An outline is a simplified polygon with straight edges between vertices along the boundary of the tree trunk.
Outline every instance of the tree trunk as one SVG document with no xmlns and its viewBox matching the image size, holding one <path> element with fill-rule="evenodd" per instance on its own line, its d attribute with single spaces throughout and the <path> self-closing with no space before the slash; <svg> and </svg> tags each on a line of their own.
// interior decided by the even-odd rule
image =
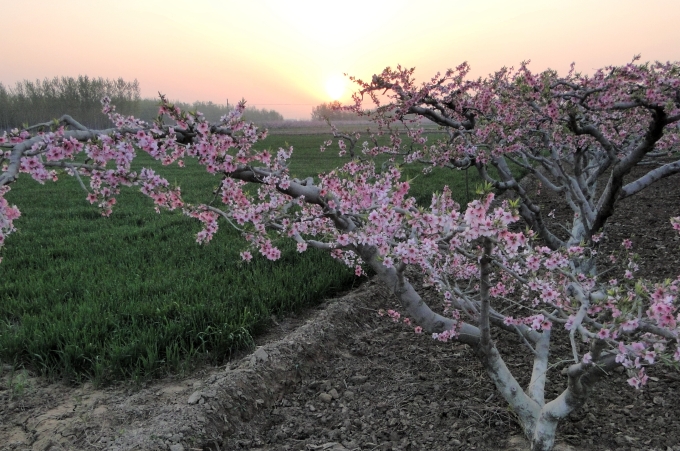
<svg viewBox="0 0 680 451">
<path fill-rule="evenodd" d="M 532 437 L 530 438 L 532 451 L 551 451 L 555 443 L 556 429 L 559 421 L 551 416 L 544 413 L 542 413 L 535 424 L 535 426 Z"/>
</svg>

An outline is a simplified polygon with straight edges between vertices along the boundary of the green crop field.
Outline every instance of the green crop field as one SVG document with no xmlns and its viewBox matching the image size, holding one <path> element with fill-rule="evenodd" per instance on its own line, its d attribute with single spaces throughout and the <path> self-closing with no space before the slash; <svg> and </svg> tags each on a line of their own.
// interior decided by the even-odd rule
<svg viewBox="0 0 680 451">
<path fill-rule="evenodd" d="M 282 261 L 271 262 L 257 255 L 251 263 L 242 263 L 238 254 L 246 244 L 226 223 L 208 246 L 194 243 L 200 223 L 177 212 L 154 213 L 151 200 L 132 189 L 124 189 L 110 219 L 101 217 L 97 209 L 85 200 L 85 194 L 73 178 L 63 175 L 58 183 L 38 184 L 25 175 L 14 184 L 7 198 L 22 209 L 22 217 L 15 222 L 20 231 L 8 237 L 0 270 L 0 360 L 16 367 L 27 367 L 48 377 L 78 382 L 89 380 L 97 384 L 118 380 L 139 380 L 185 371 L 200 362 L 221 363 L 236 350 L 252 345 L 252 336 L 268 328 L 272 315 L 282 315 L 312 304 L 358 283 L 352 271 L 318 250 L 297 254 L 294 244 L 282 239 Z M 290 169 L 294 176 L 303 177 L 330 170 L 344 162 L 335 148 L 320 154 L 319 146 L 326 136 L 310 135 L 272 135 L 261 144 L 262 148 L 295 147 Z M 187 168 L 163 167 L 140 154 L 140 165 L 153 166 L 172 183 L 181 185 L 185 199 L 191 202 L 207 201 L 220 180 L 187 161 Z M 406 177 L 415 178 L 413 192 L 421 204 L 428 204 L 433 188 L 439 189 L 446 179 L 461 203 L 466 201 L 465 173 L 441 169 L 424 176 L 416 166 L 406 170 Z M 470 170 L 469 186 L 472 192 L 478 180 Z"/>
</svg>

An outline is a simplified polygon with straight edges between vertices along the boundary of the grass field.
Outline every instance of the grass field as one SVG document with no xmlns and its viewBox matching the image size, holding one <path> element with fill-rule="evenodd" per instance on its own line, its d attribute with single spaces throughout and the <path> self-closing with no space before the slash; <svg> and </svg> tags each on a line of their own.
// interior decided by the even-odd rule
<svg viewBox="0 0 680 451">
<path fill-rule="evenodd" d="M 221 363 L 235 350 L 252 345 L 252 336 L 267 328 L 273 315 L 283 315 L 357 284 L 352 271 L 317 250 L 298 255 L 290 241 L 282 241 L 283 261 L 271 262 L 258 256 L 249 265 L 241 262 L 238 254 L 246 244 L 226 223 L 208 246 L 198 246 L 194 239 L 199 223 L 178 213 L 154 213 L 151 200 L 131 189 L 123 191 L 111 217 L 105 219 L 85 199 L 85 194 L 74 179 L 64 175 L 57 184 L 39 185 L 26 176 L 18 180 L 7 197 L 22 209 L 22 216 L 16 223 L 20 231 L 8 238 L 0 271 L 0 360 L 11 365 L 28 367 L 46 376 L 78 382 L 89 379 L 97 384 L 118 380 L 140 380 L 185 371 L 198 362 Z M 272 135 L 262 143 L 263 149 L 289 145 L 296 147 L 290 167 L 292 175 L 302 177 L 330 170 L 347 160 L 338 156 L 337 147 L 320 154 L 319 147 L 325 136 L 309 135 Z M 158 170 L 171 182 L 181 185 L 186 199 L 192 202 L 206 201 L 219 180 L 190 163 L 187 168 L 162 167 Z M 446 179 L 461 203 L 466 201 L 465 173 L 440 169 L 424 176 L 418 167 L 407 168 L 406 177 L 416 177 L 413 193 L 422 204 L 428 204 L 433 189 L 440 189 Z M 472 191 L 478 180 L 471 170 L 469 184 Z M 140 155 L 140 164 L 158 165 Z"/>
</svg>

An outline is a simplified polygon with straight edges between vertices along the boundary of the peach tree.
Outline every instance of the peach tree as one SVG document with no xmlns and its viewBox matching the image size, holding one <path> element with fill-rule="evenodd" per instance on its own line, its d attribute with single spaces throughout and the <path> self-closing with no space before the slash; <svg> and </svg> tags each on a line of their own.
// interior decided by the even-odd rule
<svg viewBox="0 0 680 451">
<path fill-rule="evenodd" d="M 533 75 L 525 64 L 516 72 L 504 69 L 485 79 L 466 81 L 467 64 L 418 86 L 412 79 L 412 70 L 387 70 L 360 85 L 352 109 L 373 119 L 392 141 L 386 146 L 365 144 L 345 165 L 331 172 L 304 179 L 291 178 L 286 167 L 294 149 L 256 150 L 253 146 L 267 134 L 241 118 L 245 104 L 211 124 L 200 113 L 183 111 L 162 97 L 159 119 L 152 124 L 117 114 L 107 98 L 102 103 L 114 126 L 108 130 L 90 130 L 69 116 L 1 135 L 2 169 L 0 176 L 0 245 L 4 244 L 21 212 L 4 198 L 12 183 L 23 172 L 41 183 L 67 175 L 77 177 L 89 200 L 109 216 L 122 186 L 135 186 L 152 199 L 157 209 L 179 210 L 203 223 L 196 241 L 207 244 L 223 223 L 240 231 L 247 243 L 240 257 L 249 261 L 255 252 L 273 261 L 280 257 L 271 235 L 284 235 L 296 241 L 300 253 L 311 247 L 325 250 L 362 274 L 367 265 L 389 287 L 418 334 L 426 331 L 439 341 L 456 341 L 472 346 L 496 387 L 515 413 L 534 450 L 551 450 L 559 421 L 584 404 L 596 383 L 619 365 L 629 371 L 629 384 L 639 389 L 648 380 L 644 367 L 658 363 L 678 366 L 678 291 L 680 279 L 653 283 L 635 278 L 636 267 L 624 241 L 622 261 L 627 275 L 619 282 L 601 280 L 596 271 L 593 250 L 617 201 L 680 169 L 680 162 L 664 162 L 676 154 L 677 126 L 680 115 L 680 80 L 677 63 L 605 68 L 589 78 L 573 72 L 562 78 L 552 71 Z M 368 156 L 389 152 L 393 157 L 455 168 L 473 166 L 488 183 L 480 197 L 461 209 L 446 186 L 432 196 L 430 207 L 419 207 L 409 194 L 410 182 L 404 179 L 397 163 L 377 168 Z M 181 191 L 151 169 L 132 170 L 132 161 L 141 150 L 168 166 L 193 158 L 221 180 L 212 204 L 191 204 L 183 200 Z M 535 199 L 509 171 L 509 160 L 540 180 L 544 188 L 558 191 L 575 214 L 567 239 L 549 229 Z M 528 386 L 522 387 L 501 356 L 497 334 L 516 334 L 533 359 Z M 563 371 L 567 386 L 555 399 L 544 399 L 552 338 L 563 334 L 572 346 Z M 438 305 L 428 305 L 407 278 L 408 267 L 415 268 L 439 293 Z M 448 139 L 429 144 L 419 118 L 424 117 L 446 129 Z M 637 180 L 623 182 L 633 167 L 651 159 L 665 159 Z M 516 191 L 517 197 L 498 201 L 492 189 Z M 410 144 L 406 145 L 394 122 L 405 124 Z M 371 98 L 376 108 L 363 110 L 361 96 Z M 671 219 L 673 227 L 680 230 L 680 217 Z M 496 167 L 498 177 L 490 176 L 489 165 Z M 515 224 L 521 219 L 530 227 L 525 230 Z M 389 315 L 398 320 L 400 313 L 390 310 Z M 513 314 L 501 309 L 511 305 Z"/>
</svg>

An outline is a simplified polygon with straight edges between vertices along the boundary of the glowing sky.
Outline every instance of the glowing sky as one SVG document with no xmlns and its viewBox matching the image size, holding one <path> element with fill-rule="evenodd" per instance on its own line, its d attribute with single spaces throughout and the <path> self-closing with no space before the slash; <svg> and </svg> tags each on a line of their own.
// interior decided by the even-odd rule
<svg viewBox="0 0 680 451">
<path fill-rule="evenodd" d="M 487 74 L 503 66 L 516 66 L 523 60 L 532 59 L 531 67 L 536 70 L 550 67 L 564 74 L 573 60 L 584 73 L 609 64 L 627 64 L 636 53 L 646 60 L 680 61 L 680 0 L 451 0 L 445 1 L 379 0 L 188 0 L 0 0 L 3 23 L 0 33 L 0 81 L 7 86 L 23 79 L 85 75 L 93 77 L 139 79 L 144 97 L 153 97 L 159 91 L 174 99 L 185 101 L 203 100 L 224 103 L 246 98 L 248 104 L 280 111 L 287 118 L 308 119 L 313 106 L 331 100 L 329 90 L 339 90 L 337 79 L 344 73 L 366 78 L 388 66 L 417 67 L 416 76 L 421 80 L 468 60 L 475 76 Z M 349 98 L 349 88 L 340 100 Z"/>
</svg>

